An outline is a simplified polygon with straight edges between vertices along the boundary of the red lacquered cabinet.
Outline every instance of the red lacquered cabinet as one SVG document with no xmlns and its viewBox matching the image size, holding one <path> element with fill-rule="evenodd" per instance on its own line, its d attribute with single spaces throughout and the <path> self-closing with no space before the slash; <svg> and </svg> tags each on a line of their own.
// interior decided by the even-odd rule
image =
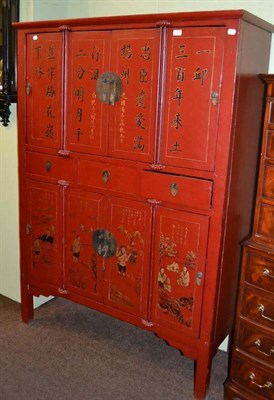
<svg viewBox="0 0 274 400">
<path fill-rule="evenodd" d="M 18 104 L 22 318 L 26 323 L 33 318 L 33 296 L 46 295 L 61 296 L 153 332 L 194 360 L 196 365 L 194 394 L 197 399 L 204 399 L 209 384 L 211 361 L 223 339 L 230 333 L 233 320 L 240 251 L 239 242 L 249 233 L 253 203 L 264 89 L 258 74 L 267 72 L 272 26 L 245 11 L 219 11 L 50 21 L 17 23 L 18 35 Z"/>
</svg>

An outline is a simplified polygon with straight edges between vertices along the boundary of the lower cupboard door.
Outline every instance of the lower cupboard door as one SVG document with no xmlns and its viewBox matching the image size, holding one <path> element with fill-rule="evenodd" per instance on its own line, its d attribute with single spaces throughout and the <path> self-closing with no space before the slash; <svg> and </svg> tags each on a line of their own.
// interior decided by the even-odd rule
<svg viewBox="0 0 274 400">
<path fill-rule="evenodd" d="M 112 238 L 114 244 L 113 251 L 105 261 L 104 302 L 112 307 L 126 312 L 131 314 L 145 318 L 147 314 L 148 282 L 150 267 L 150 238 L 151 210 L 148 204 L 116 198 L 110 198 L 107 207 L 107 235 Z"/>
<path fill-rule="evenodd" d="M 92 239 L 93 233 L 99 229 L 103 224 L 105 205 L 105 199 L 102 195 L 84 190 L 66 188 L 65 209 L 65 275 L 64 277 L 66 290 L 90 299 L 94 299 L 98 300 L 102 298 L 102 261 L 94 248 Z"/>
<path fill-rule="evenodd" d="M 152 312 L 151 321 L 178 332 L 183 331 L 188 335 L 197 337 L 199 332 L 200 316 L 203 291 L 203 281 L 206 258 L 207 237 L 208 233 L 209 217 L 201 215 L 169 209 L 159 207 L 156 211 L 154 246 L 154 261 L 152 291 Z"/>
<path fill-rule="evenodd" d="M 61 234 L 61 227 L 59 219 L 60 207 L 60 187 L 56 185 L 27 180 L 25 185 L 26 195 L 27 224 L 26 229 L 26 240 L 23 251 L 27 251 L 28 283 L 44 287 L 51 286 L 59 288 L 61 276 L 61 246 L 60 242 Z"/>
</svg>

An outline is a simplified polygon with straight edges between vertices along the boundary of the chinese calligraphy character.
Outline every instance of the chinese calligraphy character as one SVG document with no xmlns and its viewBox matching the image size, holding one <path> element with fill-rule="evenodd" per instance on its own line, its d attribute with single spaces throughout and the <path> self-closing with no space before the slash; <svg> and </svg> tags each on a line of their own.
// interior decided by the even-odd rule
<svg viewBox="0 0 274 400">
<path fill-rule="evenodd" d="M 187 58 L 189 57 L 188 54 L 185 53 L 186 49 L 186 45 L 184 44 L 182 44 L 178 46 L 180 51 L 178 52 L 181 54 L 176 55 L 175 58 L 178 59 L 183 58 Z"/>
<path fill-rule="evenodd" d="M 91 59 L 96 61 L 97 62 L 99 61 L 99 57 L 100 51 L 98 47 L 94 46 L 93 47 L 91 54 Z"/>
<path fill-rule="evenodd" d="M 133 54 L 131 50 L 131 45 L 129 44 L 124 44 L 124 45 L 121 49 L 121 55 L 123 59 L 129 59 L 131 58 Z"/>
<path fill-rule="evenodd" d="M 181 103 L 181 100 L 184 98 L 182 94 L 182 89 L 181 89 L 177 87 L 175 91 L 175 96 L 171 99 L 175 100 L 178 100 L 178 104 L 180 107 Z"/>
<path fill-rule="evenodd" d="M 43 70 L 41 66 L 37 66 L 39 67 L 36 67 L 34 72 L 35 74 L 38 78 L 39 79 L 43 76 L 41 75 L 45 75 L 44 74 Z"/>
<path fill-rule="evenodd" d="M 147 82 L 146 78 L 148 74 L 148 70 L 146 68 L 142 68 L 140 71 L 140 76 L 139 74 L 140 78 L 140 83 L 147 83 Z"/>
<path fill-rule="evenodd" d="M 126 83 L 128 84 L 129 82 L 130 72 L 129 68 L 124 70 L 123 70 L 121 74 L 121 79 L 126 79 Z"/>
<path fill-rule="evenodd" d="M 198 50 L 197 49 L 196 54 L 205 54 L 206 53 L 211 54 L 211 50 Z"/>
<path fill-rule="evenodd" d="M 176 80 L 178 81 L 182 81 L 180 82 L 184 81 L 185 75 L 185 68 L 181 67 L 177 67 L 176 70 Z"/>
<path fill-rule="evenodd" d="M 80 87 L 76 89 L 74 93 L 78 100 L 82 102 L 83 102 L 84 90 L 84 88 L 82 87 Z"/>
<path fill-rule="evenodd" d="M 134 144 L 133 148 L 134 150 L 138 150 L 143 151 L 145 146 L 144 145 L 142 142 L 143 142 L 143 136 L 135 136 L 134 139 Z"/>
<path fill-rule="evenodd" d="M 82 133 L 80 128 L 77 128 L 76 132 L 75 133 L 77 137 L 77 141 L 79 144 L 80 140 L 80 136 L 84 134 Z"/>
<path fill-rule="evenodd" d="M 145 108 L 145 99 L 146 95 L 144 91 L 142 89 L 137 96 L 136 99 L 136 103 L 137 107 L 144 108 Z"/>
<path fill-rule="evenodd" d="M 142 113 L 139 113 L 136 117 L 135 119 L 137 123 L 137 127 L 143 129 L 145 129 L 145 126 L 144 128 L 143 123 L 145 120 Z"/>
<path fill-rule="evenodd" d="M 182 124 L 181 116 L 180 118 L 180 113 L 176 113 L 175 116 L 174 120 L 172 122 L 172 127 L 176 127 L 175 128 L 177 131 L 180 127 L 184 126 Z"/>
<path fill-rule="evenodd" d="M 79 57 L 86 56 L 86 55 L 83 49 L 79 49 L 78 54 L 77 52 L 76 57 Z"/>
<path fill-rule="evenodd" d="M 82 78 L 84 75 L 86 71 L 84 69 L 80 64 L 78 67 L 77 73 L 77 77 L 78 79 L 82 79 Z"/>
<path fill-rule="evenodd" d="M 55 95 L 55 91 L 53 86 L 52 85 L 48 85 L 46 89 L 46 96 L 49 97 L 53 97 Z"/>
<path fill-rule="evenodd" d="M 77 108 L 76 113 L 76 121 L 77 119 L 80 123 L 82 120 L 82 108 Z"/>
<path fill-rule="evenodd" d="M 90 79 L 93 80 L 97 80 L 99 76 L 99 70 L 97 67 L 96 69 L 92 69 L 91 71 L 91 75 Z"/>
<path fill-rule="evenodd" d="M 193 80 L 200 80 L 201 82 L 202 87 L 204 84 L 205 79 L 207 75 L 208 71 L 207 69 L 202 69 L 199 67 L 197 67 L 195 73 L 194 71 L 194 75 Z"/>
<path fill-rule="evenodd" d="M 145 60 L 150 60 L 150 48 L 146 42 L 144 46 L 145 47 L 141 47 L 141 53 L 142 51 L 141 57 Z"/>
<path fill-rule="evenodd" d="M 54 137 L 53 126 L 53 125 L 49 123 L 46 128 L 45 134 L 47 136 L 45 137 L 52 138 Z"/>
<path fill-rule="evenodd" d="M 50 67 L 49 69 L 48 67 L 47 73 L 48 77 L 52 80 L 55 74 L 55 70 L 54 72 L 55 68 L 54 67 Z"/>
<path fill-rule="evenodd" d="M 36 50 L 37 58 L 38 59 L 40 59 L 41 51 L 41 46 L 38 46 L 34 49 Z"/>
<path fill-rule="evenodd" d="M 54 47 L 53 46 L 49 46 L 48 51 L 48 59 L 55 59 Z"/>
<path fill-rule="evenodd" d="M 52 107 L 53 106 L 49 105 L 47 107 L 47 117 L 50 118 L 55 118 L 55 114 L 53 112 Z"/>
<path fill-rule="evenodd" d="M 180 145 L 177 141 L 172 145 L 174 147 L 168 151 L 173 152 L 180 152 L 183 150 L 179 149 Z"/>
</svg>

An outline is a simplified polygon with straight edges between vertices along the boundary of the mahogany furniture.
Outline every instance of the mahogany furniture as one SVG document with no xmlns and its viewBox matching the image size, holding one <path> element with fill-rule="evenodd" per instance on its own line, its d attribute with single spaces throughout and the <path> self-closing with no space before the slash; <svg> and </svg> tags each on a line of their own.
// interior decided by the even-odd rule
<svg viewBox="0 0 274 400">
<path fill-rule="evenodd" d="M 259 174 L 253 230 L 251 238 L 245 241 L 243 245 L 243 253 L 241 277 L 239 291 L 234 339 L 231 355 L 229 376 L 225 384 L 225 399 L 252 399 L 257 400 L 274 399 L 274 300 L 273 296 L 274 290 L 274 75 L 263 75 L 262 79 L 267 83 L 267 93 Z"/>
<path fill-rule="evenodd" d="M 196 362 L 195 392 L 196 399 L 204 399 L 208 385 L 212 359 L 220 344 L 232 328 L 240 253 L 239 243 L 250 230 L 264 89 L 258 73 L 267 73 L 272 26 L 245 11 L 220 11 L 32 22 L 14 24 L 18 31 L 18 104 L 22 310 L 23 321 L 28 322 L 33 318 L 33 296 L 46 295 L 61 296 L 121 319 L 153 332 Z"/>
</svg>

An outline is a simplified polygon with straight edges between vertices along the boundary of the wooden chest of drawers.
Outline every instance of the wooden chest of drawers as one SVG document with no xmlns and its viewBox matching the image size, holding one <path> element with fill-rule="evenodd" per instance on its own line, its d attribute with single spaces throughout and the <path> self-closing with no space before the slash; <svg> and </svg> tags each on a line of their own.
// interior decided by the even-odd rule
<svg viewBox="0 0 274 400">
<path fill-rule="evenodd" d="M 272 26 L 245 11 L 225 11 L 100 18 L 60 21 L 47 21 L 18 24 L 18 102 L 22 318 L 26 323 L 33 318 L 33 295 L 61 296 L 153 332 L 196 362 L 196 374 L 194 392 L 197 400 L 205 397 L 209 381 L 212 358 L 232 327 L 240 253 L 239 242 L 250 232 L 263 100 L 264 85 L 257 75 L 268 70 Z"/>
<path fill-rule="evenodd" d="M 273 173 L 274 163 L 274 142 L 273 138 L 274 128 L 274 75 L 262 76 L 267 85 L 267 93 L 259 175 L 253 232 L 252 237 L 243 244 L 242 270 L 239 291 L 235 332 L 231 357 L 229 378 L 225 384 L 225 399 L 274 399 L 274 177 Z"/>
</svg>

